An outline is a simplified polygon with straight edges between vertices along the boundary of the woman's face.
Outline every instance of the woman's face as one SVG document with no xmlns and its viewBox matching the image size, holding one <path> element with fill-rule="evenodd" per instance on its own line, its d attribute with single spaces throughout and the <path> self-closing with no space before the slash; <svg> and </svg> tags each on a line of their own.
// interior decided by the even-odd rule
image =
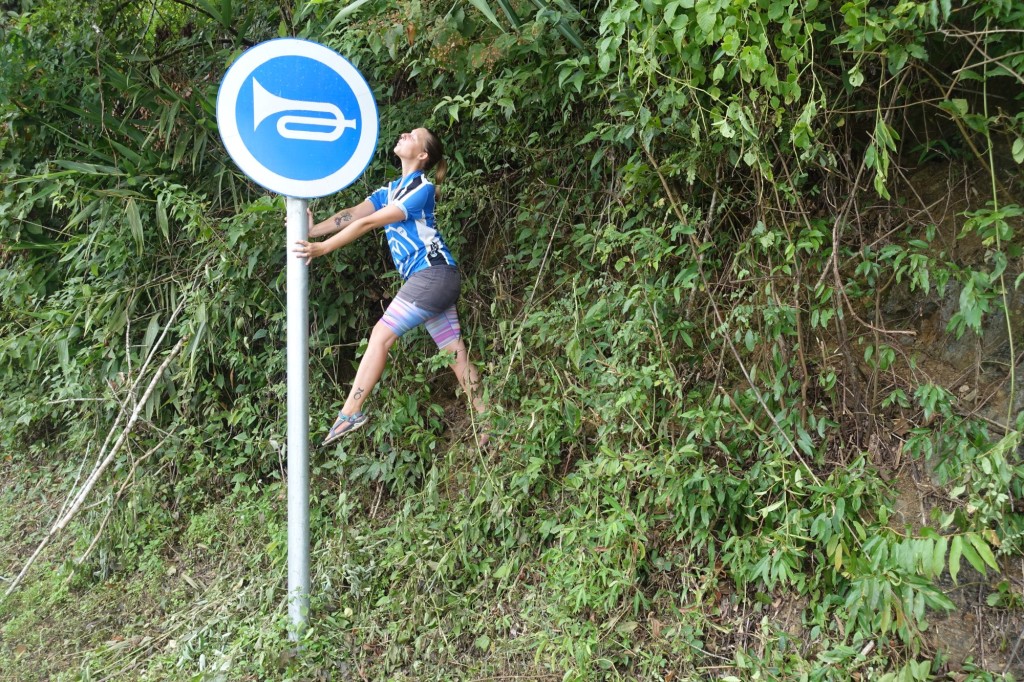
<svg viewBox="0 0 1024 682">
<path fill-rule="evenodd" d="M 400 158 L 405 159 L 426 161 L 427 157 L 424 146 L 425 136 L 428 134 L 425 128 L 418 128 L 400 135 L 393 152 Z"/>
</svg>

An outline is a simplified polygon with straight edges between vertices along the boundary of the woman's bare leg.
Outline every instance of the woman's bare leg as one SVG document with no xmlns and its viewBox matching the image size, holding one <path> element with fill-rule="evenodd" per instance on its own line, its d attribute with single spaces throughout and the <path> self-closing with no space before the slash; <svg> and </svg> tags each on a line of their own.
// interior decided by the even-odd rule
<svg viewBox="0 0 1024 682">
<path fill-rule="evenodd" d="M 479 375 L 474 365 L 470 363 L 467 349 L 462 339 L 458 340 L 446 346 L 442 350 L 453 353 L 455 359 L 450 365 L 462 388 L 466 393 L 477 413 L 484 413 L 485 407 L 480 392 L 480 386 Z M 479 444 L 484 447 L 489 439 L 489 435 L 485 429 L 481 434 Z"/>
<path fill-rule="evenodd" d="M 380 378 L 386 365 L 390 348 L 399 337 L 383 322 L 378 322 L 372 330 L 366 351 L 360 362 L 352 389 L 341 411 L 346 415 L 350 416 L 360 411 L 364 402 Z"/>
<path fill-rule="evenodd" d="M 461 338 L 441 350 L 453 353 L 456 359 L 449 365 L 455 374 L 462 388 L 470 398 L 474 408 L 479 413 L 483 413 L 485 409 L 483 402 L 479 394 L 479 375 L 476 369 L 469 361 L 468 352 L 464 343 Z"/>
</svg>

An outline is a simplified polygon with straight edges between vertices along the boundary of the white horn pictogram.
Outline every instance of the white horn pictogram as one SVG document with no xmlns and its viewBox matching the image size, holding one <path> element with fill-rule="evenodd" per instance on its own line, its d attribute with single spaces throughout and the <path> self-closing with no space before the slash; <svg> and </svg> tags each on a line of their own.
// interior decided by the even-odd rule
<svg viewBox="0 0 1024 682">
<path fill-rule="evenodd" d="M 293 115 L 283 116 L 277 121 L 277 131 L 282 137 L 290 139 L 332 142 L 338 139 L 346 129 L 356 129 L 356 121 L 345 118 L 339 108 L 332 103 L 297 100 L 277 96 L 269 92 L 253 78 L 253 86 L 254 130 L 269 116 L 286 111 L 320 112 L 332 115 L 329 117 Z M 324 128 L 329 130 L 311 130 L 297 129 L 288 125 L 297 125 Z"/>
</svg>

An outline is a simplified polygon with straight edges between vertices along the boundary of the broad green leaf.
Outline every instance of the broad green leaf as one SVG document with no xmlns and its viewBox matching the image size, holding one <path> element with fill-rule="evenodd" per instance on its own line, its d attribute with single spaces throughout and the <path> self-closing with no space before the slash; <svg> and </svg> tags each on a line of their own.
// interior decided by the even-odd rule
<svg viewBox="0 0 1024 682">
<path fill-rule="evenodd" d="M 137 203 L 134 198 L 129 198 L 126 205 L 126 213 L 128 220 L 130 231 L 134 242 L 135 242 L 137 254 L 141 256 L 143 252 L 144 244 L 144 232 L 142 222 Z"/>
<path fill-rule="evenodd" d="M 158 197 L 156 204 L 156 220 L 159 228 L 165 239 L 165 240 L 169 241 L 169 222 L 166 207 L 164 203 L 164 195 Z"/>
<path fill-rule="evenodd" d="M 697 11 L 697 25 L 704 34 L 711 34 L 715 26 L 718 18 L 717 14 L 713 8 L 705 7 Z"/>
<path fill-rule="evenodd" d="M 979 533 L 971 533 L 967 536 L 971 543 L 985 563 L 993 569 L 998 571 L 998 563 L 993 553 L 985 539 Z"/>
<path fill-rule="evenodd" d="M 53 164 L 67 169 L 90 174 L 124 175 L 121 171 L 115 167 L 106 165 L 86 163 L 58 159 L 53 161 Z"/>
<path fill-rule="evenodd" d="M 371 0 L 355 0 L 355 1 L 347 5 L 337 12 L 331 21 L 327 26 L 324 32 L 327 33 L 331 31 L 340 21 L 352 14 Z"/>
<path fill-rule="evenodd" d="M 492 23 L 498 28 L 504 32 L 504 29 L 498 20 L 498 18 L 485 0 L 468 0 L 475 7 Z"/>
<path fill-rule="evenodd" d="M 762 518 L 766 518 L 770 513 L 784 504 L 785 499 L 781 499 L 761 509 L 760 514 Z"/>
<path fill-rule="evenodd" d="M 498 0 L 499 5 L 501 6 L 506 16 L 514 28 L 518 29 L 522 27 L 522 21 L 517 14 L 509 1 L 510 0 Z"/>
<path fill-rule="evenodd" d="M 58 354 L 58 359 L 62 366 L 68 366 L 70 359 L 69 345 L 67 337 L 66 337 L 59 338 L 56 343 Z"/>
<path fill-rule="evenodd" d="M 500 580 L 508 577 L 511 573 L 513 566 L 513 560 L 506 560 L 493 574 L 493 578 Z"/>
<path fill-rule="evenodd" d="M 156 339 L 159 333 L 161 328 L 160 326 L 159 315 L 152 315 L 143 339 L 142 350 L 142 355 L 145 356 L 149 353 L 153 343 Z"/>
<path fill-rule="evenodd" d="M 930 573 L 932 577 L 936 577 L 942 574 L 945 564 L 945 556 L 948 545 L 948 540 L 945 536 L 935 542 L 932 559 Z"/>
<path fill-rule="evenodd" d="M 856 65 L 848 71 L 849 82 L 852 87 L 856 88 L 863 84 L 864 77 L 858 65 Z"/>
<path fill-rule="evenodd" d="M 985 563 L 970 542 L 970 537 L 968 541 L 962 543 L 962 551 L 963 555 L 975 569 L 979 573 L 984 575 L 987 572 Z"/>
<path fill-rule="evenodd" d="M 954 99 L 942 102 L 939 106 L 957 117 L 962 117 L 968 114 L 969 109 L 967 100 L 960 98 L 954 98 Z"/>
<path fill-rule="evenodd" d="M 960 568 L 960 560 L 962 552 L 963 542 L 962 535 L 957 535 L 953 537 L 950 545 L 949 560 L 949 566 L 950 576 L 953 582 L 957 584 L 957 578 Z"/>
</svg>

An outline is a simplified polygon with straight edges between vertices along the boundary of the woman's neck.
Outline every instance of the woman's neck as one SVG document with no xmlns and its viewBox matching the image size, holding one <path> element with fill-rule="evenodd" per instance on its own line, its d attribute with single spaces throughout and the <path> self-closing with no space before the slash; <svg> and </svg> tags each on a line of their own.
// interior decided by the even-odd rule
<svg viewBox="0 0 1024 682">
<path fill-rule="evenodd" d="M 417 171 L 421 171 L 422 169 L 418 163 L 413 161 L 402 160 L 402 178 L 407 177 L 413 173 Z"/>
</svg>

